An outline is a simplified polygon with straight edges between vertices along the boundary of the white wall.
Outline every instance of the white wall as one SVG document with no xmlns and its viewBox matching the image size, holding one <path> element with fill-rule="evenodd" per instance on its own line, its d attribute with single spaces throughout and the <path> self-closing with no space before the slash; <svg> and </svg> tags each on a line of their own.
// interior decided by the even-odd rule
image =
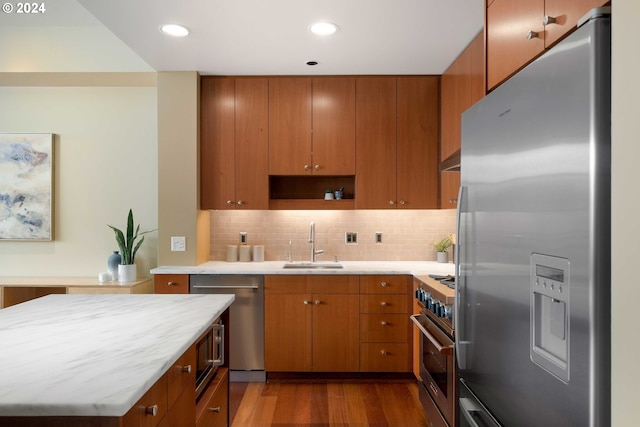
<svg viewBox="0 0 640 427">
<path fill-rule="evenodd" d="M 640 208 L 640 192 L 638 188 L 638 165 L 640 161 L 640 110 L 637 103 L 640 98 L 640 50 L 638 46 L 640 39 L 640 27 L 637 22 L 640 17 L 640 2 L 636 0 L 614 0 L 612 32 L 613 45 L 612 60 L 613 65 L 612 122 L 613 179 L 612 212 L 612 366 L 612 406 L 613 410 L 612 427 L 640 426 L 640 411 L 638 407 L 638 385 L 640 381 L 638 362 L 640 351 L 640 334 L 638 330 L 638 302 L 640 298 L 640 282 L 638 278 L 638 242 L 640 238 L 638 215 Z"/>
<path fill-rule="evenodd" d="M 126 229 L 126 218 L 129 208 L 133 209 L 135 221 L 145 230 L 157 228 L 157 99 L 154 73 L 128 75 L 108 74 L 92 75 L 57 73 L 53 75 L 14 73 L 10 75 L 0 74 L 0 132 L 42 132 L 55 134 L 54 151 L 54 240 L 50 242 L 24 242 L 0 241 L 0 276 L 97 276 L 98 272 L 106 270 L 106 259 L 117 247 L 113 233 L 106 224 Z M 149 270 L 157 265 L 157 232 L 147 235 L 136 259 L 139 277 L 147 277 Z"/>
</svg>

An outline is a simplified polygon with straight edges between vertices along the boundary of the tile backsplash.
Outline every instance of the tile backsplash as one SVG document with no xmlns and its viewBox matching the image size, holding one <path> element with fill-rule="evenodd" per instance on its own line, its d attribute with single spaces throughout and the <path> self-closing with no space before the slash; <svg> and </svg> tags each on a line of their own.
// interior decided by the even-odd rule
<svg viewBox="0 0 640 427">
<path fill-rule="evenodd" d="M 436 254 L 432 243 L 455 231 L 455 210 L 386 210 L 320 211 L 238 210 L 211 211 L 211 260 L 226 260 L 226 246 L 240 244 L 240 232 L 246 232 L 248 245 L 265 245 L 265 261 L 287 260 L 290 240 L 292 244 L 292 260 L 297 261 L 308 261 L 310 257 L 309 226 L 312 220 L 316 225 L 316 249 L 323 249 L 324 253 L 317 257 L 317 261 L 332 261 L 336 256 L 338 260 L 353 261 L 362 260 L 375 261 L 379 260 L 406 261 L 436 260 Z M 345 232 L 357 232 L 357 244 L 345 244 Z M 376 233 L 382 233 L 382 243 L 376 243 Z"/>
</svg>

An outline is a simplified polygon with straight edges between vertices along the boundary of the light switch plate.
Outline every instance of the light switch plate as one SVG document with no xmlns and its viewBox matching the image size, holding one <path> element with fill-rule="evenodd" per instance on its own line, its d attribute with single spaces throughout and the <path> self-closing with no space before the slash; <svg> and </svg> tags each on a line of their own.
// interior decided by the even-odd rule
<svg viewBox="0 0 640 427">
<path fill-rule="evenodd" d="M 184 236 L 171 236 L 171 251 L 186 251 L 186 237 Z"/>
</svg>

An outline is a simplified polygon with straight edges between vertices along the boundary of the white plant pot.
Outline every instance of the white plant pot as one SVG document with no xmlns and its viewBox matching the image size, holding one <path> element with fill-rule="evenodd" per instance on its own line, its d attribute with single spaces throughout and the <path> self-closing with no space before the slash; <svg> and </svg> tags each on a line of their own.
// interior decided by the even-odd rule
<svg viewBox="0 0 640 427">
<path fill-rule="evenodd" d="M 118 264 L 118 281 L 122 283 L 133 282 L 137 279 L 137 270 L 135 264 L 126 265 Z"/>
<path fill-rule="evenodd" d="M 446 252 L 437 252 L 437 262 L 442 263 L 447 263 L 448 261 L 448 253 Z"/>
</svg>

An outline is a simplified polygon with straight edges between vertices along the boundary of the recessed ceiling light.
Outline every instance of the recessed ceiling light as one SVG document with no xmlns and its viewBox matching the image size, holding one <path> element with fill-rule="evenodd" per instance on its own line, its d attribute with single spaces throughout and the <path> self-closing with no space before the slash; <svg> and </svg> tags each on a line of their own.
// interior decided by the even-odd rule
<svg viewBox="0 0 640 427">
<path fill-rule="evenodd" d="M 315 34 L 324 36 L 333 34 L 337 31 L 338 27 L 334 24 L 329 22 L 319 22 L 314 24 L 310 26 L 310 31 Z"/>
<path fill-rule="evenodd" d="M 189 34 L 189 30 L 185 27 L 181 25 L 173 24 L 164 24 L 160 29 L 164 34 L 169 35 L 175 37 L 184 37 Z"/>
</svg>

